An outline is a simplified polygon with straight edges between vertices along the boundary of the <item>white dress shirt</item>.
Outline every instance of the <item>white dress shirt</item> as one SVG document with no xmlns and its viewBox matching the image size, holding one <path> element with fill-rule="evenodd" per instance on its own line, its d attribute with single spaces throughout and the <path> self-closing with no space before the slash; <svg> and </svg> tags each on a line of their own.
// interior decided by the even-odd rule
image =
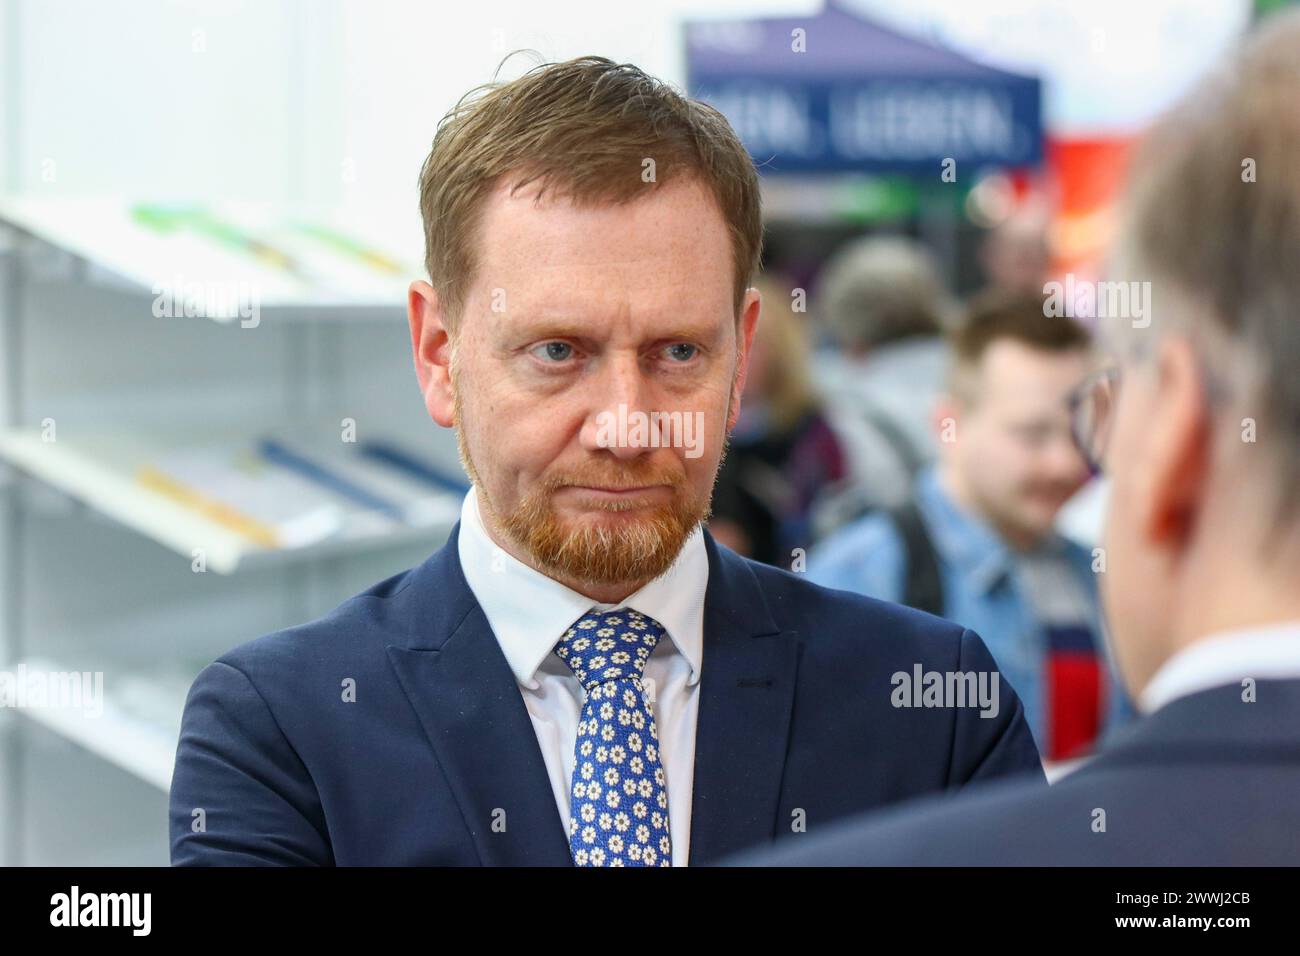
<svg viewBox="0 0 1300 956">
<path fill-rule="evenodd" d="M 703 610 L 709 567 L 701 529 L 695 529 L 672 567 L 618 604 L 600 604 L 513 558 L 490 538 L 482 523 L 475 488 L 471 488 L 463 501 L 457 551 L 467 583 L 479 603 L 514 674 L 535 730 L 567 839 L 570 816 L 570 793 L 578 722 L 586 695 L 578 679 L 553 650 L 566 630 L 590 610 L 604 611 L 627 606 L 655 619 L 666 631 L 649 659 L 643 674 L 647 687 L 653 686 L 653 706 L 666 781 L 673 866 L 685 866 L 688 860 L 696 730 L 703 640 Z"/>
<path fill-rule="evenodd" d="M 1242 679 L 1300 679 L 1300 620 L 1268 626 L 1225 631 L 1204 638 L 1176 653 L 1163 664 L 1139 696 L 1138 705 L 1143 712 L 1149 713 L 1178 698 L 1218 686 L 1241 683 Z"/>
</svg>

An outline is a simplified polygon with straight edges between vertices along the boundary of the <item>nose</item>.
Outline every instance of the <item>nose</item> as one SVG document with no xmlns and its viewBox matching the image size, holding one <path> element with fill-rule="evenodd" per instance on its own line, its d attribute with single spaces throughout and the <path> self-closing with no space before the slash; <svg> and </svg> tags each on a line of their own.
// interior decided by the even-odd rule
<svg viewBox="0 0 1300 956">
<path fill-rule="evenodd" d="M 579 439 L 585 450 L 605 450 L 619 459 L 630 460 L 646 454 L 661 443 L 657 430 L 660 423 L 651 415 L 653 399 L 651 384 L 647 380 L 636 353 L 617 352 L 607 355 L 597 373 L 590 380 L 590 411 L 585 420 Z"/>
</svg>

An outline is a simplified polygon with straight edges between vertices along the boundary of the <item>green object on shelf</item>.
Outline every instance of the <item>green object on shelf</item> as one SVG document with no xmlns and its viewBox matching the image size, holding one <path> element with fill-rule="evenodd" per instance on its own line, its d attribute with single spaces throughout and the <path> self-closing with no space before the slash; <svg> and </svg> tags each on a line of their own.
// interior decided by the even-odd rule
<svg viewBox="0 0 1300 956">
<path fill-rule="evenodd" d="M 247 233 L 235 226 L 221 220 L 201 206 L 164 206 L 141 204 L 133 207 L 132 214 L 135 220 L 161 233 L 168 233 L 183 229 L 193 230 L 274 268 L 297 274 L 303 274 L 303 268 L 291 255 L 276 247 Z"/>
<path fill-rule="evenodd" d="M 395 260 L 361 242 L 327 227 L 308 223 L 297 223 L 294 228 L 330 246 L 336 250 L 355 258 L 367 265 L 380 271 L 395 275 L 404 275 L 406 270 Z"/>
</svg>

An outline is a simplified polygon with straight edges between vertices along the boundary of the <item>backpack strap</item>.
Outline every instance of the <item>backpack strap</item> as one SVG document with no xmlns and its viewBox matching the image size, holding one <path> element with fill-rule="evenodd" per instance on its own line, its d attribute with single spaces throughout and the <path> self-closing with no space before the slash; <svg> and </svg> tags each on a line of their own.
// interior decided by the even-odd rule
<svg viewBox="0 0 1300 956">
<path fill-rule="evenodd" d="M 905 562 L 905 585 L 901 603 L 919 610 L 942 616 L 944 608 L 944 598 L 937 554 L 916 502 L 909 498 L 906 502 L 888 510 L 888 514 L 902 542 Z"/>
</svg>

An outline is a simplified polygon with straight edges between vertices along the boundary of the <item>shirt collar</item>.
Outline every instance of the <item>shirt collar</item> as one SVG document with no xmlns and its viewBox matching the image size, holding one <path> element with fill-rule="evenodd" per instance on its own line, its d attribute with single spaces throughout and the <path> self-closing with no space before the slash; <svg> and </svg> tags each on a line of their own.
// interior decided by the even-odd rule
<svg viewBox="0 0 1300 956">
<path fill-rule="evenodd" d="M 1178 698 L 1215 687 L 1239 682 L 1244 679 L 1300 679 L 1300 619 L 1257 628 L 1246 628 L 1220 632 L 1201 639 L 1177 652 L 1161 666 L 1139 696 L 1138 705 L 1143 712 L 1150 713 Z"/>
<path fill-rule="evenodd" d="M 675 650 L 686 658 L 692 671 L 688 683 L 693 687 L 700 679 L 703 637 L 703 610 L 709 567 L 701 527 L 691 533 L 672 567 L 618 604 L 600 604 L 518 560 L 492 541 L 483 524 L 478 505 L 476 488 L 471 487 L 462 504 L 458 551 L 465 579 L 483 611 L 519 684 L 531 690 L 540 687 L 535 675 L 567 628 L 592 608 L 600 612 L 626 607 L 647 615 L 662 625 Z"/>
<path fill-rule="evenodd" d="M 987 522 L 958 505 L 943 488 L 936 468 L 930 465 L 918 476 L 916 492 L 917 504 L 926 521 L 926 526 L 939 553 L 967 578 L 972 590 L 981 595 L 987 594 L 1012 573 L 1018 560 L 1036 555 L 1050 555 L 1064 553 L 1066 540 L 1055 531 L 1050 531 L 1030 554 L 1020 555 L 1007 546 L 1000 536 Z"/>
<path fill-rule="evenodd" d="M 999 536 L 988 524 L 958 506 L 941 486 L 936 468 L 930 466 L 918 477 L 916 494 L 918 507 L 925 518 L 927 529 L 932 537 L 937 551 L 967 577 L 975 593 L 986 594 L 1010 572 L 1012 555 Z"/>
</svg>

